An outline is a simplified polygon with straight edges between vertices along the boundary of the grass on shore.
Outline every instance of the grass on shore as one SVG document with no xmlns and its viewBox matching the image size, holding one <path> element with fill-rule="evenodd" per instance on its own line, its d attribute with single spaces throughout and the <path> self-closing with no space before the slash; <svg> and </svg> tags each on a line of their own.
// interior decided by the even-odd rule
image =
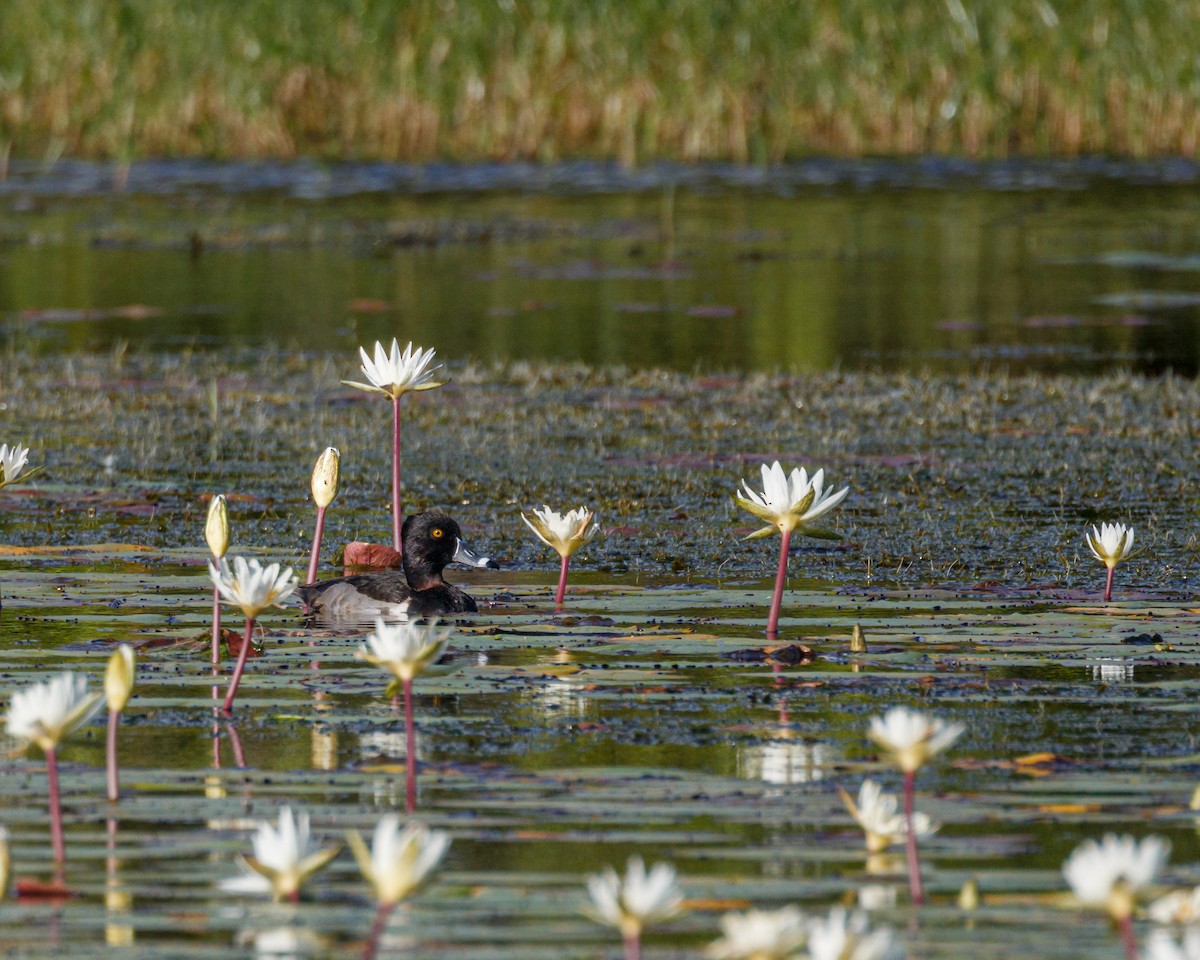
<svg viewBox="0 0 1200 960">
<path fill-rule="evenodd" d="M 332 0 L 284 5 L 266 0 L 75 0 L 68 4 L 10 0 L 0 6 L 0 173 L 7 157 L 85 156 L 128 160 L 138 156 L 293 157 L 400 160 L 613 157 L 630 164 L 657 158 L 770 162 L 816 153 L 833 155 L 957 153 L 973 156 L 1100 153 L 1194 155 L 1200 131 L 1200 12 L 1172 0 L 810 0 L 747 0 L 734 4 L 655 0 Z"/>
</svg>

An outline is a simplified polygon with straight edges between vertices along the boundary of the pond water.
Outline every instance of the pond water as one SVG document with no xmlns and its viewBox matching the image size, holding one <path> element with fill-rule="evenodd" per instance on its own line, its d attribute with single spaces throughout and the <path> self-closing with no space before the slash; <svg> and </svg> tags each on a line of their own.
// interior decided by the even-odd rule
<svg viewBox="0 0 1200 960">
<path fill-rule="evenodd" d="M 647 958 L 700 957 L 725 909 L 862 905 L 916 957 L 1119 958 L 1122 948 L 1104 920 L 1069 903 L 1059 866 L 1079 841 L 1110 831 L 1165 835 L 1174 847 L 1161 889 L 1200 883 L 1198 821 L 1188 804 L 1200 775 L 1194 724 L 1200 606 L 1195 601 L 1198 392 L 1180 373 L 1194 372 L 1194 188 L 1163 169 L 808 167 L 790 177 L 719 171 L 689 181 L 683 172 L 428 171 L 405 195 L 382 192 L 397 170 L 135 166 L 120 194 L 103 168 L 14 169 L 0 191 L 0 441 L 28 443 L 41 474 L 0 492 L 0 697 L 69 666 L 98 679 L 115 642 L 139 646 L 139 686 L 122 724 L 123 798 L 105 803 L 103 720 L 90 724 L 62 749 L 70 901 L 25 898 L 0 904 L 0 951 L 11 957 L 346 957 L 360 952 L 374 908 L 348 853 L 312 882 L 302 904 L 282 907 L 220 890 L 256 823 L 288 803 L 312 813 L 315 832 L 332 842 L 405 805 L 405 728 L 380 672 L 353 656 L 365 632 L 320 629 L 290 610 L 267 612 L 232 720 L 213 715 L 229 666 L 214 680 L 206 660 L 209 601 L 202 533 L 208 493 L 230 495 L 234 551 L 304 567 L 312 526 L 308 473 L 325 445 L 342 449 L 342 487 L 330 513 L 321 573 L 335 576 L 340 544 L 388 538 L 388 404 L 339 384 L 358 376 L 357 345 L 393 334 L 438 348 L 453 382 L 403 402 L 405 492 L 410 509 L 447 509 L 503 570 L 454 572 L 482 609 L 456 624 L 457 670 L 417 679 L 418 816 L 454 836 L 439 879 L 393 916 L 380 955 L 457 958 L 618 958 L 619 939 L 582 916 L 585 876 L 636 853 L 678 867 L 691 911 L 647 935 Z M 963 739 L 917 777 L 917 807 L 943 825 L 922 847 L 929 907 L 910 906 L 902 858 L 871 861 L 838 793 L 870 778 L 901 786 L 865 733 L 871 718 L 899 703 L 964 724 Z M 730 501 L 737 484 L 773 458 L 817 468 L 852 492 L 831 523 L 841 539 L 795 543 L 779 643 L 812 647 L 812 663 L 765 660 L 763 626 L 779 541 L 744 541 L 757 524 Z M 0 823 L 10 829 L 17 877 L 51 878 L 43 759 L 34 751 L 4 761 Z M 539 504 L 596 507 L 606 533 L 576 556 L 565 612 L 552 611 L 556 565 L 518 518 Z M 1103 572 L 1082 543 L 1083 529 L 1104 519 L 1134 523 L 1141 552 L 1118 566 L 1114 604 L 1100 602 Z M 956 895 L 974 877 L 983 895 L 978 910 L 960 910 Z M 868 649 L 849 649 L 856 624 Z"/>
</svg>

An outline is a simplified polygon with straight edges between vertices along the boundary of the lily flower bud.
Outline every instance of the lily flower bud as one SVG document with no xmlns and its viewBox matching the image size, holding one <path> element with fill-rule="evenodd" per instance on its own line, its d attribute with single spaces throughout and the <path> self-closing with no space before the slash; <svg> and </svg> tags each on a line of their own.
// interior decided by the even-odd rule
<svg viewBox="0 0 1200 960">
<path fill-rule="evenodd" d="M 337 493 L 339 474 L 340 453 L 337 448 L 329 447 L 317 459 L 312 475 L 311 488 L 313 499 L 318 507 L 325 508 L 333 501 Z"/>
<path fill-rule="evenodd" d="M 215 558 L 219 560 L 228 550 L 230 538 L 230 526 L 226 501 L 224 495 L 216 495 L 211 500 L 208 512 L 205 529 L 205 537 L 210 550 Z"/>
</svg>

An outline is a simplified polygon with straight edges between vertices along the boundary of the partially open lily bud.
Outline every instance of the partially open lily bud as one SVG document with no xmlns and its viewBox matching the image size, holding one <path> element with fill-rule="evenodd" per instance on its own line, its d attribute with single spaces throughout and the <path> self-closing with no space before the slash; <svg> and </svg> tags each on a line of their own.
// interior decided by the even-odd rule
<svg viewBox="0 0 1200 960">
<path fill-rule="evenodd" d="M 311 487 L 313 499 L 318 507 L 325 508 L 333 501 L 337 493 L 339 473 L 340 454 L 337 448 L 329 447 L 321 454 L 317 460 L 312 474 Z"/>
<path fill-rule="evenodd" d="M 109 711 L 119 714 L 126 705 L 134 688 L 135 676 L 135 657 L 133 649 L 127 644 L 121 644 L 109 659 L 106 670 L 104 683 L 105 695 Z"/>
<path fill-rule="evenodd" d="M 208 512 L 205 529 L 205 537 L 211 552 L 216 559 L 223 557 L 228 550 L 230 538 L 230 528 L 227 505 L 224 495 L 216 495 L 211 500 Z"/>
</svg>

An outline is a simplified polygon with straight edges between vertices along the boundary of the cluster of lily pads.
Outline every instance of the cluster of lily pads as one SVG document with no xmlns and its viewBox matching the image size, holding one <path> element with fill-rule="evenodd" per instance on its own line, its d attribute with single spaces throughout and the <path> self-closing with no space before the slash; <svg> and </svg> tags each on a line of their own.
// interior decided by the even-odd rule
<svg viewBox="0 0 1200 960">
<path fill-rule="evenodd" d="M 52 845 L 60 879 L 66 860 L 55 756 L 62 739 L 108 704 L 108 799 L 118 800 L 117 723 L 135 683 L 133 649 L 121 644 L 107 666 L 103 695 L 88 692 L 86 679 L 68 672 L 13 693 L 7 715 L 7 733 L 23 743 L 37 745 L 46 756 Z M 963 728 L 899 707 L 871 721 L 870 736 L 903 775 L 903 808 L 874 781 L 863 781 L 856 799 L 842 792 L 849 812 L 863 829 L 870 854 L 905 844 L 911 900 L 916 907 L 924 902 L 917 842 L 938 827 L 914 808 L 916 772 L 959 737 Z M 823 918 L 808 918 L 795 906 L 727 914 L 721 919 L 722 936 L 706 952 L 716 960 L 784 960 L 804 954 L 815 960 L 877 960 L 896 955 L 898 940 L 888 928 L 871 928 L 866 915 L 836 908 Z M 222 707 L 231 711 L 260 615 L 272 606 L 282 606 L 298 584 L 293 569 L 241 557 L 227 558 L 231 532 L 225 496 L 211 498 L 205 529 L 213 588 L 212 665 L 221 663 L 221 603 L 242 608 L 246 628 Z M 761 466 L 761 491 L 743 480 L 734 501 L 766 524 L 748 538 L 782 535 L 777 571 L 766 627 L 768 639 L 777 635 L 792 535 L 829 536 L 814 523 L 845 500 L 850 488 L 826 489 L 823 470 L 785 469 L 777 462 Z M 1142 842 L 1111 836 L 1082 844 L 1064 864 L 1064 874 L 1079 901 L 1105 909 L 1118 926 L 1129 957 L 1137 957 L 1132 921 L 1135 905 L 1166 860 L 1167 845 L 1156 837 Z M 447 833 L 388 814 L 377 823 L 370 846 L 355 832 L 346 839 L 380 907 L 365 951 L 373 957 L 393 906 L 417 892 L 431 877 L 451 842 Z M 634 856 L 622 876 L 610 867 L 588 880 L 589 916 L 620 930 L 627 960 L 640 958 L 643 929 L 681 913 L 687 906 L 674 869 L 665 863 L 648 869 Z M 225 889 L 271 894 L 276 900 L 297 900 L 304 883 L 337 857 L 341 845 L 320 846 L 313 840 L 308 814 L 283 807 L 277 825 L 261 821 L 253 838 L 253 855 L 239 858 L 243 876 L 223 882 Z M 435 623 L 378 623 L 356 654 L 393 674 L 388 696 L 404 695 L 408 743 L 407 812 L 415 811 L 412 687 L 414 679 L 445 651 L 451 632 Z M 373 354 L 360 350 L 366 383 L 346 381 L 349 385 L 386 396 L 392 403 L 393 550 L 403 551 L 400 432 L 402 395 L 440 387 L 433 352 L 393 341 L 390 350 L 377 342 Z M 593 511 L 585 506 L 562 513 L 545 506 L 521 517 L 539 539 L 558 553 L 561 561 L 554 606 L 563 606 L 571 557 L 601 530 Z M 316 579 L 325 513 L 337 495 L 340 453 L 330 446 L 318 457 L 310 486 L 317 513 L 306 582 Z M 1091 553 L 1107 567 L 1105 601 L 1111 600 L 1115 566 L 1133 551 L 1134 531 L 1123 524 L 1105 524 L 1085 534 Z M 1149 912 L 1153 919 L 1200 923 L 1200 888 L 1156 902 Z M 1200 933 L 1189 930 L 1181 944 L 1159 931 L 1148 942 L 1153 960 L 1200 960 Z M 0 488 L 26 477 L 27 447 L 0 445 Z M 0 895 L 7 893 L 9 865 L 6 837 L 0 835 Z"/>
</svg>

